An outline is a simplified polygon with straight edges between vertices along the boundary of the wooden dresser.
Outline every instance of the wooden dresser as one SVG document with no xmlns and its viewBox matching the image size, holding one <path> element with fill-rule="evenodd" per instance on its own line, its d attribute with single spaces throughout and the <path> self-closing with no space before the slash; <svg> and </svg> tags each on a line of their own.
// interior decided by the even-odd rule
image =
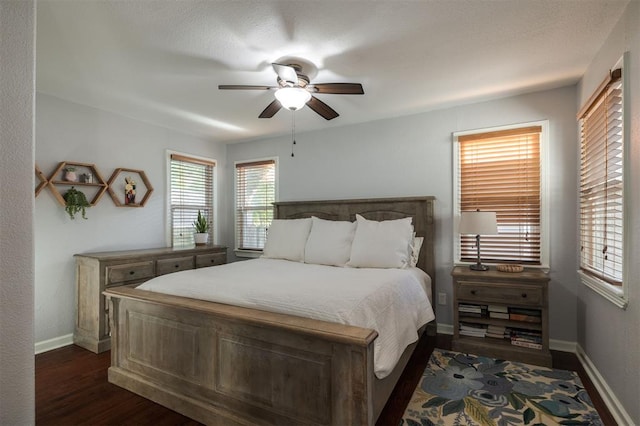
<svg viewBox="0 0 640 426">
<path fill-rule="evenodd" d="M 500 272 L 495 270 L 483 271 L 474 271 L 466 267 L 455 267 L 452 272 L 454 290 L 453 294 L 454 334 L 452 341 L 452 350 L 551 367 L 552 361 L 549 345 L 548 304 L 548 275 L 536 270 L 517 273 Z M 495 336 L 501 329 L 506 331 L 501 337 Z M 460 324 L 466 328 L 461 335 Z M 482 337 L 483 331 L 492 331 Z"/>
<path fill-rule="evenodd" d="M 73 339 L 75 344 L 96 353 L 111 349 L 108 305 L 102 293 L 106 288 L 127 285 L 137 285 L 154 277 L 178 271 L 225 264 L 227 259 L 225 246 L 197 246 L 194 248 L 182 249 L 164 248 L 75 254 L 76 264 L 76 321 Z"/>
</svg>

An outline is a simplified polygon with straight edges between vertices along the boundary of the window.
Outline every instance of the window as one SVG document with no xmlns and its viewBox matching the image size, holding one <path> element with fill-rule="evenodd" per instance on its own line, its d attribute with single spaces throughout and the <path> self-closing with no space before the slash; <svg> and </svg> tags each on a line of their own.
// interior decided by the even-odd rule
<svg viewBox="0 0 640 426">
<path fill-rule="evenodd" d="M 170 205 L 168 222 L 171 227 L 171 245 L 176 248 L 195 245 L 193 223 L 197 218 L 199 210 L 205 216 L 210 225 L 209 232 L 209 241 L 213 242 L 214 200 L 214 172 L 215 162 L 207 159 L 191 157 L 175 153 L 171 153 L 169 162 L 170 176 L 169 201 Z"/>
<path fill-rule="evenodd" d="M 496 211 L 498 235 L 486 235 L 482 237 L 481 256 L 484 263 L 496 263 L 515 262 L 526 265 L 548 267 L 548 255 L 544 225 L 546 217 L 543 213 L 543 202 L 542 143 L 545 138 L 547 122 L 520 126 L 454 134 L 455 149 L 454 186 L 455 214 L 459 217 L 461 211 Z M 455 258 L 457 262 L 475 262 L 477 255 L 474 235 L 459 235 L 455 227 Z"/>
<path fill-rule="evenodd" d="M 235 186 L 236 190 L 236 250 L 253 251 L 259 251 L 264 248 L 267 230 L 273 220 L 276 189 L 276 161 L 272 159 L 240 163 L 236 164 Z"/>
<path fill-rule="evenodd" d="M 613 296 L 614 300 L 620 307 L 627 303 L 619 298 L 622 297 L 624 248 L 624 180 L 623 87 L 622 68 L 612 70 L 578 114 L 580 133 L 580 275 L 585 283 L 601 293 L 606 292 L 605 297 Z"/>
</svg>

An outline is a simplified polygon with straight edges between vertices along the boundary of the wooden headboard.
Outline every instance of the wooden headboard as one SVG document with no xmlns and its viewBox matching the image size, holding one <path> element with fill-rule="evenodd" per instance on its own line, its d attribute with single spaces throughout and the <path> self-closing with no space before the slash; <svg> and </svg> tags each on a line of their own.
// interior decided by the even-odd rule
<svg viewBox="0 0 640 426">
<path fill-rule="evenodd" d="M 428 274 L 431 278 L 431 292 L 433 300 L 436 294 L 435 283 L 434 238 L 434 205 L 435 197 L 431 196 L 417 197 L 370 199 L 331 200 L 313 201 L 275 202 L 275 217 L 279 219 L 286 219 L 307 218 L 313 216 L 328 220 L 334 220 L 355 221 L 355 215 L 359 214 L 368 220 L 389 220 L 403 218 L 409 216 L 413 218 L 413 224 L 416 235 L 424 238 L 417 266 Z"/>
</svg>

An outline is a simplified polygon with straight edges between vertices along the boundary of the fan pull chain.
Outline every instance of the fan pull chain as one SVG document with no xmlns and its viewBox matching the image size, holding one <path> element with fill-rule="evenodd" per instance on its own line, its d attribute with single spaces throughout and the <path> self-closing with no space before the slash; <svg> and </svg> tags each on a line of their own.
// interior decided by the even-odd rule
<svg viewBox="0 0 640 426">
<path fill-rule="evenodd" d="M 291 151 L 292 149 L 291 156 L 292 157 L 294 157 L 294 145 L 296 145 L 295 136 L 295 111 L 292 111 L 292 146 Z"/>
</svg>

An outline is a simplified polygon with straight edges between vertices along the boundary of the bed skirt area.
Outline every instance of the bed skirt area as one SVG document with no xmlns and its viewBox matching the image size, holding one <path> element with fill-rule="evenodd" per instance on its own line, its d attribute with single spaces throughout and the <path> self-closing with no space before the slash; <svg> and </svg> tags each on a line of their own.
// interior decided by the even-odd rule
<svg viewBox="0 0 640 426">
<path fill-rule="evenodd" d="M 373 363 L 373 342 L 377 335 L 375 331 L 362 328 L 155 293 L 123 287 L 106 290 L 109 301 L 113 346 L 108 381 L 208 425 L 251 424 L 328 424 L 373 425 L 380 413 L 409 357 L 408 351 L 390 377 L 382 381 L 375 377 Z"/>
</svg>

